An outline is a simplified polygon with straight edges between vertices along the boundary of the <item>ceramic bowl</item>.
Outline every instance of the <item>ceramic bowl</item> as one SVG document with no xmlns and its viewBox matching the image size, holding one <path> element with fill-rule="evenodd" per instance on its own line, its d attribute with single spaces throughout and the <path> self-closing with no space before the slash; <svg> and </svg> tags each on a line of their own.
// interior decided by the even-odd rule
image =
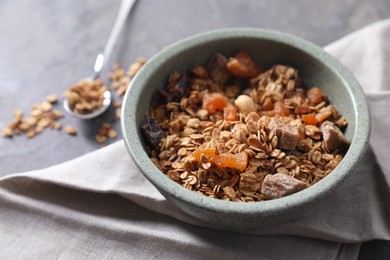
<svg viewBox="0 0 390 260">
<path fill-rule="evenodd" d="M 274 31 L 251 28 L 235 28 L 207 32 L 184 39 L 164 49 L 147 62 L 132 81 L 123 102 L 121 122 L 123 136 L 128 152 L 142 173 L 161 193 L 169 201 L 188 214 L 207 223 L 227 229 L 259 228 L 284 222 L 297 217 L 309 211 L 318 204 L 318 200 L 323 199 L 340 185 L 346 178 L 350 176 L 365 152 L 368 143 L 370 128 L 370 119 L 367 103 L 363 92 L 354 76 L 338 61 L 321 48 L 298 37 Z M 351 144 L 349 149 L 342 161 L 329 175 L 311 187 L 291 195 L 277 199 L 266 201 L 249 203 L 224 201 L 207 197 L 184 188 L 167 177 L 153 164 L 145 150 L 145 143 L 140 130 L 140 126 L 145 114 L 149 109 L 151 98 L 156 89 L 164 87 L 171 72 L 176 70 L 182 72 L 197 64 L 205 64 L 212 54 L 219 52 L 226 56 L 233 56 L 238 50 L 243 50 L 249 53 L 257 63 L 263 67 L 268 68 L 275 64 L 285 64 L 290 65 L 298 69 L 303 82 L 307 85 L 319 86 L 328 97 L 330 101 L 347 120 L 348 124 L 345 135 Z"/>
</svg>

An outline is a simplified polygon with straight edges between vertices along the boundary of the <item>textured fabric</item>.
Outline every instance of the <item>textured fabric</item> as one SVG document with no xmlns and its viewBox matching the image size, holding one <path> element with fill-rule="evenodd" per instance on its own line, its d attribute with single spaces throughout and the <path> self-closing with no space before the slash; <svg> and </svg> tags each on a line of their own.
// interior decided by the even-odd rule
<svg viewBox="0 0 390 260">
<path fill-rule="evenodd" d="M 390 20 L 377 23 L 352 34 L 328 46 L 326 50 L 341 60 L 357 77 L 367 95 L 372 115 L 372 131 L 369 149 L 354 173 L 332 194 L 310 213 L 287 223 L 263 229 L 243 232 L 229 232 L 215 229 L 183 213 L 168 201 L 143 177 L 129 157 L 122 141 L 68 162 L 41 170 L 11 175 L 0 180 L 0 259 L 28 258 L 33 259 L 51 258 L 68 259 L 80 258 L 97 259 L 103 258 L 116 259 L 148 259 L 152 258 L 173 259 L 259 258 L 264 259 L 356 259 L 361 242 L 374 239 L 390 239 L 390 166 L 387 153 L 390 146 L 390 120 L 387 115 L 390 108 L 390 66 L 385 62 L 390 56 L 390 46 L 386 43 L 390 36 Z"/>
</svg>

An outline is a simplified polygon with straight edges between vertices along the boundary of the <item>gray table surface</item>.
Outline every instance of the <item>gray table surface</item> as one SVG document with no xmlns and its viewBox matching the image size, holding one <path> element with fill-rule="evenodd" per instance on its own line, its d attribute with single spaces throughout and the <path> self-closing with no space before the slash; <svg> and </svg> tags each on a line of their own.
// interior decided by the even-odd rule
<svg viewBox="0 0 390 260">
<path fill-rule="evenodd" d="M 53 1 L 47 0 L 0 0 L 0 129 L 12 120 L 12 111 L 17 107 L 28 113 L 31 109 L 32 104 L 42 101 L 48 94 L 56 94 L 60 96 L 69 85 L 91 74 L 96 55 L 104 46 L 115 18 L 120 1 L 72 0 Z M 297 35 L 322 46 L 332 42 L 347 34 L 374 22 L 390 17 L 390 0 L 339 0 L 323 1 L 301 0 L 297 1 L 281 0 L 274 1 L 258 0 L 139 0 L 129 18 L 103 73 L 105 78 L 113 63 L 118 63 L 125 69 L 138 57 L 150 58 L 165 46 L 193 34 L 219 28 L 234 27 L 252 27 L 273 29 Z M 0 138 L 0 177 L 13 173 L 37 169 L 64 162 L 100 148 L 95 138 L 99 125 L 103 122 L 109 122 L 119 131 L 119 123 L 114 121 L 114 110 L 110 110 L 99 119 L 86 122 L 67 116 L 61 120 L 62 124 L 69 124 L 77 127 L 78 135 L 74 137 L 67 135 L 61 131 L 48 130 L 32 139 L 21 136 L 10 139 Z M 372 241 L 363 244 L 358 259 L 390 259 L 390 243 L 386 241 Z M 120 134 L 116 139 L 111 141 L 121 140 Z"/>
</svg>

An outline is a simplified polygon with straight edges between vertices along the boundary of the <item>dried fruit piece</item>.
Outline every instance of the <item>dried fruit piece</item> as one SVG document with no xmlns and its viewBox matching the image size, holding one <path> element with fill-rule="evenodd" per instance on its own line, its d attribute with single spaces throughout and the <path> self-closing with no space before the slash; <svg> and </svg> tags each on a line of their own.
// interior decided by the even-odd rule
<svg viewBox="0 0 390 260">
<path fill-rule="evenodd" d="M 157 150 L 160 150 L 160 143 L 163 137 L 164 137 L 164 133 L 161 128 L 157 121 L 152 117 L 148 116 L 147 118 L 146 116 L 145 122 L 141 125 L 141 129 L 143 133 L 149 142 L 152 147 Z"/>
<path fill-rule="evenodd" d="M 321 111 L 315 115 L 315 119 L 320 123 L 324 122 L 327 119 L 332 115 L 332 111 L 328 110 L 323 110 L 325 111 Z"/>
<path fill-rule="evenodd" d="M 217 167 L 221 168 L 225 167 L 230 168 L 234 168 L 236 164 L 236 159 L 235 155 L 234 155 L 230 153 L 223 153 L 225 154 L 221 154 L 216 157 L 214 162 Z"/>
<path fill-rule="evenodd" d="M 295 125 L 290 125 L 291 119 L 289 118 L 285 118 L 275 117 L 270 120 L 270 122 L 268 125 L 269 129 L 274 131 L 274 132 L 278 139 L 278 142 L 277 147 L 281 149 L 290 150 L 294 150 L 297 144 L 299 137 L 299 130 L 297 126 Z"/>
<path fill-rule="evenodd" d="M 248 157 L 246 153 L 245 152 L 241 152 L 236 154 L 226 153 L 218 155 L 216 157 L 214 161 L 215 165 L 220 168 L 225 168 L 223 167 L 230 168 L 235 168 L 242 172 L 246 169 L 248 162 Z"/>
<path fill-rule="evenodd" d="M 283 102 L 279 101 L 277 101 L 276 103 L 275 101 L 273 112 L 274 110 L 275 115 L 285 117 L 285 116 L 289 116 L 290 114 L 290 113 L 289 109 L 285 106 Z"/>
<path fill-rule="evenodd" d="M 193 73 L 196 78 L 207 79 L 209 75 L 208 74 L 207 70 L 202 66 L 198 65 L 194 66 L 191 70 L 192 74 Z"/>
<path fill-rule="evenodd" d="M 300 104 L 296 106 L 294 112 L 295 114 L 300 115 L 307 114 L 311 112 L 311 110 L 308 105 Z"/>
<path fill-rule="evenodd" d="M 277 173 L 273 175 L 268 174 L 264 179 L 261 189 L 262 194 L 269 199 L 273 199 L 283 197 L 297 192 L 307 187 L 307 184 L 288 175 L 281 173 Z"/>
<path fill-rule="evenodd" d="M 189 75 L 186 74 L 182 75 L 175 85 L 173 89 L 170 90 L 171 98 L 171 100 L 175 102 L 178 102 L 182 99 L 180 98 L 186 97 L 188 96 L 190 92 L 188 76 Z"/>
<path fill-rule="evenodd" d="M 200 163 L 206 162 L 203 160 L 210 161 L 214 161 L 214 160 L 216 156 L 216 149 L 214 148 L 198 148 L 198 149 L 194 151 L 191 155 L 194 159 Z"/>
<path fill-rule="evenodd" d="M 238 114 L 237 109 L 236 107 L 231 105 L 232 106 L 228 106 L 224 108 L 224 119 L 227 121 L 237 121 L 238 119 Z"/>
<path fill-rule="evenodd" d="M 226 57 L 219 53 L 218 53 L 213 56 L 212 56 L 208 62 L 207 66 L 206 66 L 209 72 L 210 76 L 210 78 L 214 81 L 219 84 L 225 84 L 228 80 L 230 76 L 230 74 L 227 68 L 227 64 L 228 60 Z"/>
<path fill-rule="evenodd" d="M 337 149 L 338 149 L 342 152 L 343 152 L 348 148 L 349 144 L 349 143 L 339 128 L 333 123 L 329 121 L 325 121 L 325 122 L 321 124 L 320 129 L 321 130 L 325 146 L 329 151 L 333 151 Z"/>
<path fill-rule="evenodd" d="M 319 123 L 318 122 L 315 115 L 313 114 L 305 114 L 307 115 L 302 115 L 302 121 L 307 124 L 309 125 L 313 125 L 315 126 Z"/>
<path fill-rule="evenodd" d="M 243 172 L 246 168 L 248 164 L 248 156 L 246 152 L 241 152 L 236 154 L 235 153 L 236 160 L 234 168 L 238 169 L 241 172 Z"/>
<path fill-rule="evenodd" d="M 216 112 L 218 110 L 222 110 L 227 106 L 228 102 L 227 97 L 220 93 L 208 93 L 206 94 L 205 94 L 202 100 L 202 106 L 208 113 L 212 114 Z"/>
<path fill-rule="evenodd" d="M 311 105 L 316 105 L 324 101 L 324 95 L 318 87 L 311 87 L 307 92 L 307 97 Z"/>
<path fill-rule="evenodd" d="M 248 78 L 248 79 L 253 78 L 259 75 L 263 70 L 262 68 L 258 66 L 246 52 L 242 51 L 240 51 L 233 57 L 235 58 L 230 58 L 227 64 L 227 67 L 230 72 L 235 76 L 239 77 Z"/>
<path fill-rule="evenodd" d="M 266 111 L 269 111 L 274 109 L 274 105 L 272 101 L 272 98 L 270 97 L 266 97 L 264 100 L 263 104 L 262 109 Z"/>
</svg>

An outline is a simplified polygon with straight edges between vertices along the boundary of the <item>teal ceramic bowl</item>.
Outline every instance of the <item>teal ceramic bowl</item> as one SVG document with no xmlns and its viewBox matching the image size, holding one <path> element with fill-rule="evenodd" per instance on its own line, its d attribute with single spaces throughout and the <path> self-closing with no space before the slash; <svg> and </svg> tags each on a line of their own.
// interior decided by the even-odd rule
<svg viewBox="0 0 390 260">
<path fill-rule="evenodd" d="M 123 103 L 121 125 L 124 140 L 129 153 L 141 172 L 161 193 L 164 197 L 186 213 L 202 221 L 227 229 L 259 228 L 284 222 L 307 212 L 318 204 L 318 200 L 323 199 L 340 185 L 353 171 L 364 154 L 368 144 L 370 128 L 370 119 L 367 103 L 363 92 L 356 79 L 342 64 L 319 47 L 300 38 L 279 32 L 250 28 L 235 28 L 207 32 L 182 40 L 166 48 L 149 60 L 132 81 Z M 156 89 L 164 87 L 171 72 L 176 70 L 182 72 L 191 67 L 198 64 L 205 64 L 212 54 L 219 52 L 226 56 L 233 56 L 239 49 L 250 53 L 257 63 L 266 68 L 278 63 L 290 65 L 298 69 L 303 82 L 307 85 L 319 86 L 328 97 L 330 101 L 348 121 L 348 125 L 345 135 L 351 143 L 350 147 L 344 158 L 332 173 L 314 185 L 297 193 L 281 198 L 268 201 L 248 203 L 224 201 L 207 197 L 186 189 L 172 181 L 153 164 L 145 150 L 145 144 L 140 131 L 140 126 L 149 107 L 152 96 Z"/>
</svg>

